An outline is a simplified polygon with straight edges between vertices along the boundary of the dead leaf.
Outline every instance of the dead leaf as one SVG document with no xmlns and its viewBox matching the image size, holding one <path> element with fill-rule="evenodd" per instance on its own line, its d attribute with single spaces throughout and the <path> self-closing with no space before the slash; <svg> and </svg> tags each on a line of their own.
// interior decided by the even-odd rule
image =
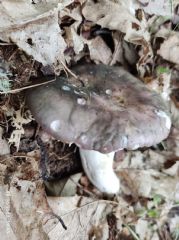
<svg viewBox="0 0 179 240">
<path fill-rule="evenodd" d="M 10 239 L 10 236 L 15 235 L 15 239 L 21 240 L 22 239 L 27 239 L 31 240 L 36 239 L 45 239 L 47 235 L 41 230 L 41 225 L 42 219 L 46 213 L 51 212 L 51 210 L 46 202 L 45 193 L 42 181 L 39 179 L 38 164 L 33 158 L 29 159 L 27 158 L 23 163 L 18 166 L 12 157 L 6 159 L 6 161 L 2 161 L 2 165 L 6 166 L 6 170 L 2 172 L 0 177 L 4 180 L 0 184 L 0 210 L 4 213 L 4 217 L 10 226 L 7 232 L 5 227 L 1 233 L 2 235 L 4 232 L 4 236 L 8 235 L 8 238 L 4 238 L 5 240 Z M 2 221 L 1 217 L 0 221 Z M 8 228 L 8 224 L 6 227 Z M 6 184 L 3 183 L 6 182 Z"/>
<path fill-rule="evenodd" d="M 47 223 L 44 227 L 48 233 L 49 239 L 53 240 L 57 239 L 57 236 L 61 236 L 64 239 L 70 239 L 89 240 L 88 233 L 91 232 L 94 226 L 97 228 L 101 229 L 101 239 L 105 240 L 108 235 L 108 225 L 104 223 L 106 223 L 106 216 L 112 211 L 113 207 L 108 201 L 99 200 L 95 200 L 88 198 L 76 196 L 74 197 L 61 197 L 59 203 L 59 198 L 52 198 L 48 197 L 48 202 L 51 207 L 56 213 L 58 215 L 62 218 L 67 227 L 66 231 L 63 229 L 60 223 L 56 223 L 56 225 L 52 225 L 52 223 Z M 80 205 L 78 206 L 79 201 Z"/>
<path fill-rule="evenodd" d="M 157 52 L 161 57 L 168 61 L 172 62 L 176 64 L 179 64 L 179 57 L 178 59 L 179 51 L 179 34 L 175 33 L 171 34 L 161 45 L 160 48 Z"/>
<path fill-rule="evenodd" d="M 125 170 L 125 173 L 124 184 L 121 183 L 121 187 L 123 192 L 128 195 L 132 195 L 136 200 L 137 196 L 150 197 L 151 197 L 155 194 L 158 194 L 162 196 L 166 199 L 170 200 L 174 199 L 175 194 L 175 190 L 178 182 L 178 177 L 171 177 L 161 173 L 155 170 L 151 169 L 146 170 L 142 170 L 128 169 L 129 170 Z M 118 172 L 120 177 L 123 179 L 123 176 L 124 170 Z"/>
<path fill-rule="evenodd" d="M 61 30 L 58 23 L 58 8 L 52 8 L 53 4 L 51 6 L 51 11 L 49 8 L 50 5 L 44 3 L 39 6 L 40 14 L 34 6 L 28 4 L 21 0 L 17 6 L 16 6 L 11 3 L 7 4 L 3 1 L 0 6 L 0 13 L 3 19 L 4 15 L 6 20 L 0 30 L 0 39 L 7 42 L 13 41 L 22 49 L 28 54 L 33 56 L 35 60 L 39 61 L 44 65 L 48 65 L 57 64 L 61 61 L 64 61 L 64 51 L 67 45 L 61 35 Z M 13 12 L 17 10 L 17 13 L 13 17 L 13 25 L 11 22 L 11 17 L 7 17 L 9 12 Z M 26 10 L 22 16 L 20 15 L 24 8 L 24 6 Z M 14 6 L 13 11 L 12 10 L 13 5 Z M 46 10 L 45 12 L 44 7 Z"/>
<path fill-rule="evenodd" d="M 152 79 L 152 81 L 150 81 L 147 85 L 149 88 L 155 91 L 160 94 L 163 99 L 168 102 L 170 100 L 171 88 L 171 74 L 170 69 L 169 71 L 166 67 L 166 72 L 164 73 L 158 74 L 160 75 L 156 78 Z"/>
<path fill-rule="evenodd" d="M 5 138 L 4 140 L 2 137 L 3 133 L 3 129 L 4 128 L 0 127 L 0 156 L 10 154 L 10 148 L 8 143 Z"/>
<path fill-rule="evenodd" d="M 81 36 L 77 34 L 77 24 L 75 24 L 77 23 L 73 24 L 69 27 L 67 27 L 65 28 L 66 36 L 66 41 L 68 48 L 72 47 L 73 48 L 76 55 L 77 55 L 83 50 L 84 46 L 84 42 Z"/>
<path fill-rule="evenodd" d="M 131 30 L 132 26 L 131 28 L 132 23 L 134 23 L 140 26 L 140 23 L 131 12 L 130 6 L 128 1 L 124 1 L 126 2 L 120 0 L 116 1 L 103 0 L 96 2 L 95 2 L 91 0 L 87 0 L 83 8 L 82 12 L 85 18 L 86 19 L 91 21 L 102 26 L 104 28 L 108 28 L 112 30 L 118 30 L 125 33 L 127 32 L 130 27 Z"/>
<path fill-rule="evenodd" d="M 172 17 L 173 13 L 173 3 L 171 1 L 161 0 L 152 0 L 154 1 L 147 0 L 147 2 L 146 0 L 144 4 L 143 2 L 144 1 L 139 1 L 143 3 L 139 6 L 142 7 L 145 12 L 151 15 L 153 14 L 161 16 L 168 16 Z"/>
<path fill-rule="evenodd" d="M 118 62 L 122 64 L 124 64 L 123 49 L 123 43 L 122 38 L 123 38 L 122 34 L 118 32 L 114 32 L 113 35 L 114 47 L 114 51 L 112 55 L 112 59 L 111 60 L 110 65 L 113 65 Z"/>
<path fill-rule="evenodd" d="M 96 62 L 100 62 L 107 65 L 111 61 L 112 53 L 110 49 L 106 44 L 103 39 L 99 36 L 97 36 L 97 37 L 91 40 L 86 40 L 87 42 L 90 54 L 90 58 Z"/>
</svg>

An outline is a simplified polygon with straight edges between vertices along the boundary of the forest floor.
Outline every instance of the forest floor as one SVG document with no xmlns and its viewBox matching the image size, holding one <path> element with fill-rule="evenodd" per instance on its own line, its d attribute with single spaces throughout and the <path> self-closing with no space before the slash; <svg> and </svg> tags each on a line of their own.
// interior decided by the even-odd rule
<svg viewBox="0 0 179 240">
<path fill-rule="evenodd" d="M 10 240 L 62 239 L 66 240 L 77 239 L 116 240 L 179 240 L 179 24 L 179 1 L 159 0 L 150 1 L 146 0 L 95 0 L 34 0 L 30 1 L 22 0 L 1 0 L 0 5 L 0 133 L 0 225 L 1 240 Z M 26 90 L 48 82 L 49 76 L 57 77 L 63 72 L 68 75 L 73 74 L 70 69 L 79 61 L 110 65 L 120 65 L 161 96 L 169 108 L 171 113 L 172 126 L 168 138 L 156 145 L 149 148 L 133 150 L 124 150 L 115 154 L 115 171 L 121 182 L 120 194 L 113 197 L 106 196 L 98 191 L 89 181 L 83 172 L 77 147 L 73 144 L 69 146 L 49 136 L 34 119 L 26 103 Z M 42 177 L 41 163 L 45 161 L 47 174 L 53 177 L 53 181 L 45 181 Z"/>
</svg>

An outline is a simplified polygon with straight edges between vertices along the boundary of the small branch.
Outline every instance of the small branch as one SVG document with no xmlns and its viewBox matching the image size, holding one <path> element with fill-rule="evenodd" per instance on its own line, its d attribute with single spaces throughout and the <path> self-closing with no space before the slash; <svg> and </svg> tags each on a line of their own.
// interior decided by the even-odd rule
<svg viewBox="0 0 179 240">
<path fill-rule="evenodd" d="M 58 219 L 64 229 L 67 230 L 67 228 L 64 222 L 61 217 L 54 213 L 51 214 Z"/>
<path fill-rule="evenodd" d="M 68 72 L 76 79 L 78 79 L 78 76 L 71 71 L 62 61 L 60 61 L 63 66 L 67 72 Z"/>
<path fill-rule="evenodd" d="M 45 85 L 52 82 L 56 81 L 56 79 L 55 79 L 42 83 L 36 84 L 24 87 L 17 89 L 12 90 L 5 92 L 0 92 L 0 94 L 3 94 L 1 95 L 6 94 L 13 94 L 27 89 L 32 88 L 43 85 Z"/>
</svg>

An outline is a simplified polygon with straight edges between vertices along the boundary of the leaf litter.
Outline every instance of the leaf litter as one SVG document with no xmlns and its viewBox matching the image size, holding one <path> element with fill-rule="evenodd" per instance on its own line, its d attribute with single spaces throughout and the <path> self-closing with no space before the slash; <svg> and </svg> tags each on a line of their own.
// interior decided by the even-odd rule
<svg viewBox="0 0 179 240">
<path fill-rule="evenodd" d="M 2 223 L 0 227 L 2 239 L 58 239 L 62 237 L 66 239 L 138 239 L 142 240 L 179 239 L 179 153 L 178 149 L 179 141 L 179 87 L 178 46 L 179 41 L 178 32 L 178 1 L 164 1 L 104 0 L 100 1 L 84 0 L 23 1 L 3 0 L 0 4 L 1 25 L 0 30 L 0 134 L 0 222 Z M 45 84 L 37 81 L 39 76 L 58 75 L 63 71 L 71 75 L 70 67 L 80 60 L 91 61 L 109 65 L 120 64 L 143 81 L 149 88 L 158 92 L 170 107 L 173 125 L 169 137 L 161 143 L 148 149 L 140 149 L 133 151 L 121 151 L 116 154 L 115 169 L 121 181 L 121 191 L 119 195 L 109 199 L 92 186 L 88 180 L 82 173 L 78 151 L 74 146 L 70 147 L 51 138 L 35 121 L 24 104 L 25 96 L 23 90 L 37 84 Z M 54 179 L 50 182 L 45 183 L 42 179 L 42 173 L 51 175 Z M 48 159 L 44 173 L 40 167 L 43 158 Z M 42 142 L 37 139 L 39 135 Z"/>
</svg>

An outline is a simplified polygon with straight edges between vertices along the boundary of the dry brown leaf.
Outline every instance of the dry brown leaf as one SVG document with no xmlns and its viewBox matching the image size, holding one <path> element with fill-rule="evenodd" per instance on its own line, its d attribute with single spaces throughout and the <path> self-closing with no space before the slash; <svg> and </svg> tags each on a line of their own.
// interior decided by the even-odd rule
<svg viewBox="0 0 179 240">
<path fill-rule="evenodd" d="M 140 26 L 140 23 L 131 12 L 129 1 L 121 1 L 119 0 L 115 2 L 116 1 L 103 0 L 96 3 L 92 0 L 88 0 L 83 8 L 82 12 L 85 18 L 95 23 L 100 25 L 105 28 L 108 28 L 112 30 L 118 30 L 125 33 L 127 32 L 130 27 L 131 30 L 132 26 L 132 22 Z"/>
<path fill-rule="evenodd" d="M 78 182 L 82 174 L 80 173 L 72 175 L 68 178 L 64 178 L 60 180 L 55 181 L 45 182 L 45 185 L 49 195 L 56 196 L 58 196 L 64 197 L 70 196 L 68 197 L 76 195 L 77 190 Z"/>
<path fill-rule="evenodd" d="M 11 1 L 6 4 L 4 0 L 0 5 L 0 13 L 2 18 L 5 16 L 6 21 L 4 21 L 4 25 L 0 29 L 0 39 L 7 42 L 12 41 L 14 42 L 22 49 L 28 54 L 33 56 L 35 60 L 40 62 L 45 65 L 59 64 L 60 61 L 64 61 L 64 51 L 67 45 L 61 35 L 61 31 L 58 22 L 58 9 L 54 8 L 54 4 L 50 5 L 44 2 L 39 5 L 35 9 L 34 5 L 25 3 L 24 0 L 19 1 L 17 6 L 12 4 L 16 2 Z M 13 25 L 11 22 L 11 17 L 7 17 L 10 11 L 16 12 L 13 17 Z M 21 14 L 24 8 L 26 9 L 24 13 L 25 14 Z M 13 5 L 14 7 L 13 11 L 12 10 Z M 51 10 L 48 8 L 51 7 Z M 53 3 L 57 1 L 51 2 Z"/>
<path fill-rule="evenodd" d="M 39 17 L 39 16 L 44 14 L 56 7 L 59 1 L 60 0 L 44 0 L 36 1 L 36 5 L 35 3 L 34 5 L 32 1 L 20 0 L 19 1 L 13 0 L 2 0 L 0 4 L 1 20 L 0 32 L 6 31 L 7 29 L 15 27 L 26 23 Z"/>
<path fill-rule="evenodd" d="M 5 227 L 4 232 L 5 240 L 9 239 L 13 232 L 16 238 L 12 238 L 17 240 L 26 239 L 32 240 L 35 239 L 45 239 L 46 235 L 41 229 L 42 219 L 45 215 L 47 211 L 47 213 L 51 211 L 46 201 L 44 187 L 42 182 L 39 178 L 38 166 L 38 162 L 32 158 L 28 159 L 21 164 L 17 164 L 11 156 L 9 159 L 7 157 L 6 161 L 2 161 L 0 168 L 5 165 L 6 169 L 1 174 L 2 181 L 0 184 L 0 208 L 3 213 L 6 220 L 10 225 L 10 228 L 7 232 Z M 0 222 L 3 221 L 1 217 Z M 3 184 L 5 180 L 6 184 Z"/>
<path fill-rule="evenodd" d="M 123 49 L 122 34 L 118 32 L 114 32 L 113 35 L 114 47 L 114 51 L 112 55 L 112 59 L 110 63 L 110 65 L 113 65 L 118 62 L 122 64 L 124 64 Z"/>
<path fill-rule="evenodd" d="M 168 72 L 160 74 L 157 78 L 153 79 L 152 80 L 152 81 L 147 84 L 146 85 L 151 89 L 157 92 L 162 96 L 164 100 L 168 102 L 170 100 L 171 88 L 171 73 L 168 69 Z"/>
<path fill-rule="evenodd" d="M 3 130 L 1 126 L 0 129 L 0 156 L 8 154 L 10 154 L 10 148 L 8 143 L 7 140 L 2 138 L 3 132 Z"/>
<path fill-rule="evenodd" d="M 73 19 L 79 24 L 81 23 L 82 19 L 81 9 L 80 6 L 78 6 L 72 9 L 67 8 L 68 5 L 74 2 L 74 0 L 64 0 L 66 1 L 61 0 L 59 4 L 58 3 L 59 15 L 61 19 L 62 19 L 62 18 L 67 16 Z"/>
<path fill-rule="evenodd" d="M 142 45 L 143 45 L 142 39 L 149 43 L 150 37 L 147 27 L 147 22 L 145 22 L 143 18 L 141 22 L 139 22 L 135 15 L 134 1 L 125 1 L 119 0 L 115 1 L 103 0 L 96 3 L 92 0 L 88 0 L 84 6 L 82 12 L 85 18 L 95 23 L 100 25 L 105 28 L 109 28 L 111 30 L 117 30 L 126 33 L 125 38 L 126 41 L 128 41 Z"/>
<path fill-rule="evenodd" d="M 110 63 L 112 55 L 112 53 L 110 49 L 106 44 L 103 39 L 99 36 L 97 36 L 97 37 L 91 40 L 88 40 L 87 43 L 89 50 L 90 54 L 90 58 L 96 62 L 100 62 L 107 65 L 108 64 Z"/>
<path fill-rule="evenodd" d="M 84 47 L 84 43 L 83 39 L 79 34 L 78 36 L 77 31 L 78 23 L 75 23 L 70 26 L 71 27 L 66 27 L 65 30 L 66 34 L 65 38 L 67 45 L 70 49 L 71 46 L 73 48 L 76 55 L 77 55 L 82 51 Z"/>
<path fill-rule="evenodd" d="M 173 177 L 168 176 L 157 171 L 152 169 L 145 170 L 125 169 L 125 178 L 123 179 L 123 176 L 124 170 L 118 172 L 121 178 L 124 180 L 124 185 L 121 181 L 121 188 L 123 192 L 127 195 L 132 195 L 136 200 L 138 195 L 139 196 L 146 197 L 151 197 L 151 198 L 156 194 L 158 194 L 162 196 L 166 199 L 171 201 L 175 199 L 176 191 L 177 184 L 179 180 L 177 176 L 175 178 Z"/>
<path fill-rule="evenodd" d="M 145 12 L 151 15 L 153 14 L 163 16 L 172 17 L 173 11 L 172 13 L 173 9 L 173 2 L 166 0 L 168 1 L 164 0 L 155 0 L 149 1 L 151 0 L 146 0 L 144 1 L 140 0 L 140 1 L 142 4 L 140 6 Z"/>
<path fill-rule="evenodd" d="M 177 108 L 173 101 L 170 101 L 170 107 L 172 119 L 172 122 L 175 127 L 179 129 L 179 111 L 178 106 Z"/>
<path fill-rule="evenodd" d="M 67 227 L 67 231 L 63 229 L 60 223 L 58 223 L 54 226 L 49 220 L 44 227 L 48 233 L 49 239 L 56 240 L 58 236 L 66 240 L 70 239 L 87 240 L 89 239 L 89 232 L 92 232 L 93 226 L 101 228 L 101 238 L 99 239 L 106 240 L 108 237 L 108 226 L 106 223 L 106 217 L 112 210 L 114 206 L 110 202 L 101 200 L 93 200 L 89 198 L 76 196 L 74 197 L 61 197 L 59 202 L 59 198 L 52 198 L 48 197 L 48 202 L 51 207 L 59 217 L 60 215 Z M 79 204 L 80 201 L 80 206 Z M 95 236 L 94 237 L 96 240 Z"/>
<path fill-rule="evenodd" d="M 140 239 L 151 239 L 151 231 L 149 229 L 149 222 L 148 224 L 147 220 L 141 219 L 139 219 L 136 224 L 135 229 L 136 229 L 136 233 L 139 235 Z"/>
<path fill-rule="evenodd" d="M 179 52 L 179 34 L 177 33 L 172 33 L 161 45 L 159 51 L 158 49 L 157 53 L 166 60 L 172 62 L 176 64 L 179 64 L 179 56 L 178 58 Z"/>
<path fill-rule="evenodd" d="M 18 240 L 18 239 L 15 235 L 11 226 L 9 222 L 9 220 L 6 216 L 6 212 L 5 214 L 1 208 L 0 209 L 0 226 L 1 240 L 7 240 L 9 239 L 14 240 Z M 0 195 L 1 197 L 1 192 Z"/>
</svg>

